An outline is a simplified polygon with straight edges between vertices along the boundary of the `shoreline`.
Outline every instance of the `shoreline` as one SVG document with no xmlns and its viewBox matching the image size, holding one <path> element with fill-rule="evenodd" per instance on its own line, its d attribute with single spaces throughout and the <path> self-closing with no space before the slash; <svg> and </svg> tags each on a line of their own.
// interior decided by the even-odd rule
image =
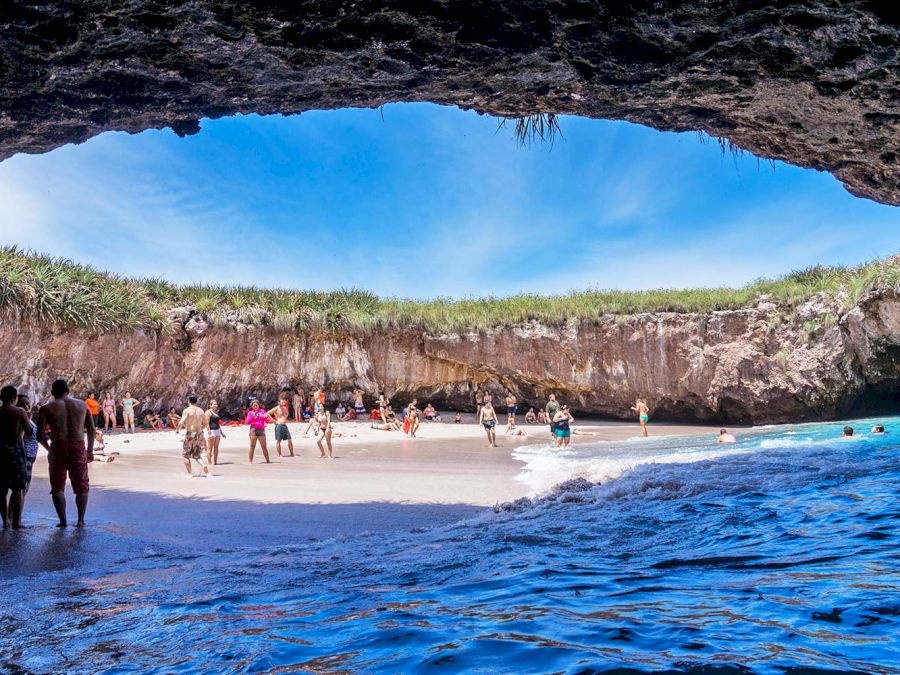
<svg viewBox="0 0 900 675">
<path fill-rule="evenodd" d="M 336 422 L 335 430 L 357 436 L 334 439 L 335 460 L 319 459 L 314 440 L 299 433 L 305 425 L 290 423 L 298 458 L 278 458 L 270 442 L 272 465 L 263 465 L 258 448 L 255 465 L 247 464 L 248 426 L 227 428 L 220 450 L 220 462 L 211 478 L 188 478 L 181 458 L 181 439 L 173 431 L 117 433 L 107 436 L 107 451 L 121 453 L 113 463 L 91 463 L 91 491 L 86 528 L 57 528 L 47 480 L 46 452 L 40 452 L 27 500 L 22 531 L 0 531 L 0 579 L 55 571 L 95 569 L 116 560 L 126 565 L 164 550 L 190 557 L 219 549 L 296 545 L 344 537 L 375 536 L 445 527 L 488 512 L 493 505 L 539 494 L 519 478 L 525 464 L 511 456 L 516 448 L 549 440 L 548 426 L 525 425 L 530 437 L 498 436 L 499 448 L 488 448 L 484 432 L 468 415 L 463 424 L 423 423 L 419 439 L 369 428 L 368 422 Z M 573 446 L 600 441 L 624 441 L 640 434 L 636 423 L 603 423 L 583 419 L 575 428 L 595 432 L 596 436 L 573 436 Z M 719 426 L 651 425 L 651 439 L 715 434 Z M 70 486 L 66 491 L 70 519 L 75 508 Z"/>
</svg>

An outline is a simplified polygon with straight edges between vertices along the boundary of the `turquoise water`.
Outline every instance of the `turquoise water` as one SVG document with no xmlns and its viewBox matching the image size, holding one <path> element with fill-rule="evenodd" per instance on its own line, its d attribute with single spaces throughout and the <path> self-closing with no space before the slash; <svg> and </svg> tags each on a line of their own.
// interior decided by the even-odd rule
<svg viewBox="0 0 900 675">
<path fill-rule="evenodd" d="M 520 449 L 524 481 L 537 485 L 567 475 L 571 478 L 542 499 L 524 500 L 446 528 L 270 548 L 235 546 L 188 556 L 148 550 L 124 567 L 111 554 L 108 569 L 95 569 L 90 577 L 57 572 L 5 584 L 0 620 L 0 662 L 10 671 L 269 672 L 451 671 L 498 672 L 684 671 L 689 672 L 808 672 L 812 669 L 867 672 L 900 672 L 900 418 L 882 419 L 890 433 L 881 437 L 867 434 L 873 420 L 852 423 L 865 436 L 843 442 L 836 424 L 766 428 L 745 432 L 736 446 L 715 446 L 711 437 L 582 444 L 562 455 L 544 445 Z"/>
</svg>

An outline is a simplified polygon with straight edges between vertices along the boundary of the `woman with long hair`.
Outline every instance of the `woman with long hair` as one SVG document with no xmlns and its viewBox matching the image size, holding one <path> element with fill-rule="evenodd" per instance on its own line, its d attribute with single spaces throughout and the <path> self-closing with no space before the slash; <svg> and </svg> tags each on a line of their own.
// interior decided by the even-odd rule
<svg viewBox="0 0 900 675">
<path fill-rule="evenodd" d="M 133 434 L 135 430 L 135 408 L 140 405 L 140 401 L 131 397 L 130 392 L 126 391 L 125 393 L 125 397 L 121 403 L 123 412 L 123 421 L 126 433 L 130 430 Z"/>
<path fill-rule="evenodd" d="M 206 413 L 208 431 L 207 452 L 207 463 L 213 465 L 218 465 L 218 454 L 221 438 L 225 438 L 221 425 L 221 418 L 218 414 L 218 405 L 216 400 L 209 401 L 209 408 Z M 251 451 L 251 462 L 252 460 L 252 449 Z"/>
<path fill-rule="evenodd" d="M 104 431 L 114 430 L 116 425 L 116 402 L 110 392 L 106 391 L 104 394 L 104 399 L 102 405 L 102 410 L 104 418 Z"/>
</svg>

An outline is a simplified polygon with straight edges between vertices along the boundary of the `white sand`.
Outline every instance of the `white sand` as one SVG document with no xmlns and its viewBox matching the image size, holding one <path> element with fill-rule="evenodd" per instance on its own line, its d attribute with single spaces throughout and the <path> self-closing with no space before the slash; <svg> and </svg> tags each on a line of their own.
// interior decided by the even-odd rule
<svg viewBox="0 0 900 675">
<path fill-rule="evenodd" d="M 122 453 L 110 464 L 95 462 L 91 465 L 91 487 L 188 498 L 302 504 L 352 504 L 375 502 L 406 504 L 460 504 L 486 506 L 528 495 L 528 487 L 515 479 L 523 465 L 510 456 L 516 445 L 544 443 L 550 436 L 546 426 L 520 425 L 532 436 L 526 437 L 504 435 L 505 426 L 498 427 L 498 448 L 489 448 L 482 428 L 468 415 L 462 424 L 423 422 L 417 438 L 409 438 L 399 432 L 372 430 L 367 422 L 335 423 L 335 430 L 355 437 L 334 438 L 334 460 L 321 459 L 313 437 L 303 437 L 304 424 L 290 424 L 296 457 L 277 457 L 271 425 L 266 435 L 272 464 L 264 464 L 261 451 L 257 448 L 253 466 L 248 463 L 248 427 L 224 428 L 226 436 L 221 442 L 218 466 L 212 468 L 210 478 L 188 478 L 181 457 L 181 437 L 170 431 L 109 434 L 106 451 Z M 638 434 L 637 424 L 594 423 L 576 425 L 580 429 L 598 432 L 598 436 L 573 436 L 573 443 L 632 438 Z M 655 425 L 650 428 L 654 435 L 713 433 L 711 427 Z M 35 467 L 35 475 L 46 475 L 46 458 L 43 452 Z"/>
</svg>

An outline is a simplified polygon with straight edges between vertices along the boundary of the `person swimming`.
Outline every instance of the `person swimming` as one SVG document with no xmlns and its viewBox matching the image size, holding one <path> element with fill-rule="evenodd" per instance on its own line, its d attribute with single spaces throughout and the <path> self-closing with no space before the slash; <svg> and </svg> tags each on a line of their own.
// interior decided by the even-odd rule
<svg viewBox="0 0 900 675">
<path fill-rule="evenodd" d="M 871 433 L 877 435 L 882 435 L 886 433 L 885 430 L 884 426 L 880 424 L 877 424 L 872 427 Z"/>
</svg>

